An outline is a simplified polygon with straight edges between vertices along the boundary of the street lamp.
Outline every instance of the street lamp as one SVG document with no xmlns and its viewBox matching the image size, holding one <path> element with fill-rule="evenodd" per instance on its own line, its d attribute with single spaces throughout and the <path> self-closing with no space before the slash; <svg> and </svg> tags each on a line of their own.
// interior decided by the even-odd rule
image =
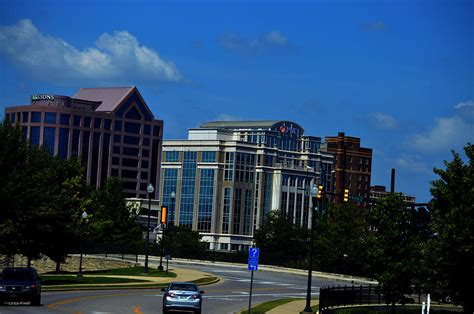
<svg viewBox="0 0 474 314">
<path fill-rule="evenodd" d="M 171 201 L 171 218 L 172 218 L 168 223 L 169 248 L 167 262 L 166 268 L 166 272 L 168 272 L 168 262 L 169 260 L 172 256 L 172 235 L 175 216 L 174 207 L 176 195 L 175 191 L 173 191 L 170 193 Z"/>
<path fill-rule="evenodd" d="M 83 211 L 82 216 L 81 214 L 82 219 L 81 224 L 80 243 L 80 256 L 79 267 L 79 271 L 77 275 L 78 277 L 82 277 L 83 276 L 82 271 L 82 263 L 83 253 L 84 231 L 84 225 L 87 220 L 88 215 L 86 211 Z"/>
<path fill-rule="evenodd" d="M 148 208 L 147 227 L 146 241 L 145 252 L 145 260 L 144 273 L 148 274 L 148 264 L 149 246 L 149 242 L 150 224 L 151 204 L 152 193 L 154 192 L 154 188 L 152 184 L 150 182 L 147 187 L 147 192 L 149 197 Z"/>
<path fill-rule="evenodd" d="M 310 234 L 310 240 L 308 258 L 308 271 L 307 286 L 306 305 L 302 313 L 313 313 L 311 307 L 311 296 L 312 274 L 313 254 L 314 232 L 314 217 L 316 210 L 316 203 L 315 199 L 319 192 L 318 186 L 314 185 L 311 191 L 313 202 L 313 207 L 311 210 Z M 320 207 L 322 202 L 320 200 Z"/>
</svg>

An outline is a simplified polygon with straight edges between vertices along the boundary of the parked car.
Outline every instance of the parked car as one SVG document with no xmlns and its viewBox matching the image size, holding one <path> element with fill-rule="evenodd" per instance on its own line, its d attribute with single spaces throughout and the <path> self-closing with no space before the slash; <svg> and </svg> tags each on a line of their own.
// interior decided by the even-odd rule
<svg viewBox="0 0 474 314">
<path fill-rule="evenodd" d="M 41 303 L 41 284 L 37 273 L 34 268 L 5 268 L 0 275 L 0 304 L 7 302 L 31 302 L 31 305 L 39 306 Z"/>
<path fill-rule="evenodd" d="M 162 289 L 165 293 L 163 299 L 163 313 L 169 313 L 170 310 L 176 310 L 193 311 L 198 314 L 202 313 L 201 312 L 202 306 L 202 294 L 204 294 L 204 291 L 200 290 L 196 284 L 189 282 L 171 282 L 167 287 Z"/>
</svg>

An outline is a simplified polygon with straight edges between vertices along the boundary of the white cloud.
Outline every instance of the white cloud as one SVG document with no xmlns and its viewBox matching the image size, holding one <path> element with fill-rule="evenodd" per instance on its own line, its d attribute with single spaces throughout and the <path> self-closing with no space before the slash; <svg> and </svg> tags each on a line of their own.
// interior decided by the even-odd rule
<svg viewBox="0 0 474 314">
<path fill-rule="evenodd" d="M 178 69 L 172 62 L 164 60 L 153 50 L 140 44 L 136 37 L 125 31 L 115 32 L 111 34 L 105 33 L 99 36 L 94 47 L 89 47 L 81 50 L 59 38 L 54 37 L 41 33 L 29 19 L 23 19 L 13 25 L 0 27 L 0 54 L 5 56 L 17 67 L 37 79 L 58 84 L 74 84 L 78 82 L 86 82 L 95 81 L 99 82 L 130 81 L 154 81 L 177 82 L 181 81 L 182 77 Z"/>
<path fill-rule="evenodd" d="M 289 43 L 288 38 L 278 31 L 275 30 L 259 36 L 253 39 L 246 39 L 232 33 L 226 33 L 221 35 L 219 39 L 220 45 L 225 48 L 232 51 L 236 51 L 241 53 L 254 54 L 258 54 L 264 51 L 274 48 L 289 48 Z"/>
<path fill-rule="evenodd" d="M 454 112 L 453 116 L 440 118 L 436 119 L 435 124 L 429 131 L 423 134 L 415 135 L 411 143 L 414 148 L 426 152 L 435 152 L 458 148 L 463 146 L 470 141 L 472 142 L 474 138 L 474 103 L 471 99 L 470 101 L 460 103 L 454 107 Z"/>
<path fill-rule="evenodd" d="M 389 130 L 397 128 L 398 123 L 397 122 L 394 118 L 386 114 L 379 112 L 368 113 L 368 119 L 370 123 L 374 126 L 379 129 Z"/>
<path fill-rule="evenodd" d="M 403 154 L 394 159 L 394 163 L 399 167 L 416 173 L 426 174 L 428 175 L 432 174 L 432 168 L 431 168 L 427 165 L 427 161 L 426 161 L 419 155 Z"/>
</svg>

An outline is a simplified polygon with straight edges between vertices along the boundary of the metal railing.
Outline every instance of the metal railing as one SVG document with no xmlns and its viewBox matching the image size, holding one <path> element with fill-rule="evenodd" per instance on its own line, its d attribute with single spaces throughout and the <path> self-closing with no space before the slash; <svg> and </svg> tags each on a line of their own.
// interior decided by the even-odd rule
<svg viewBox="0 0 474 314">
<path fill-rule="evenodd" d="M 319 313 L 323 313 L 332 307 L 350 305 L 373 304 L 382 304 L 384 301 L 384 295 L 380 293 L 376 292 L 376 286 L 355 286 L 343 286 L 320 288 Z"/>
</svg>

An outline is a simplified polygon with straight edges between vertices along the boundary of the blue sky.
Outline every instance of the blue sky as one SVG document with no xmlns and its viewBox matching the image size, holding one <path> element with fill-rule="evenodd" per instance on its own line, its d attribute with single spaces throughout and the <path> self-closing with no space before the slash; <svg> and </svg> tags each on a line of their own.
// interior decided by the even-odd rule
<svg viewBox="0 0 474 314">
<path fill-rule="evenodd" d="M 4 107 L 29 103 L 29 96 L 35 93 L 72 94 L 81 87 L 116 86 L 137 86 L 157 118 L 165 121 L 165 139 L 186 138 L 188 129 L 213 120 L 291 120 L 300 124 L 309 136 L 333 136 L 340 132 L 361 138 L 363 146 L 373 148 L 372 184 L 390 186 L 390 168 L 397 169 L 396 190 L 415 196 L 419 202 L 429 201 L 430 181 L 434 179 L 432 167 L 442 167 L 443 160 L 451 160 L 451 148 L 461 153 L 463 145 L 474 140 L 474 1 L 417 1 L 413 0 L 385 1 L 257 1 L 67 1 L 0 1 L 0 110 L 3 118 Z"/>
</svg>

